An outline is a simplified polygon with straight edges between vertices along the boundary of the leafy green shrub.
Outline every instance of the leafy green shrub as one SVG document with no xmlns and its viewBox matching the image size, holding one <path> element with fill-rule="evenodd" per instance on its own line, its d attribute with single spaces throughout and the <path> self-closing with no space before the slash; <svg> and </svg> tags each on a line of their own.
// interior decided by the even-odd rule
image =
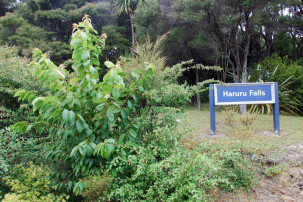
<svg viewBox="0 0 303 202">
<path fill-rule="evenodd" d="M 188 104 L 192 95 L 192 93 L 189 88 L 189 87 L 185 85 L 169 84 L 171 85 L 166 85 L 162 87 L 158 90 L 152 90 L 147 92 L 146 94 L 150 102 L 157 106 L 157 105 L 161 105 L 169 107 L 181 108 Z"/>
<path fill-rule="evenodd" d="M 57 196 L 53 194 L 50 186 L 51 182 L 49 176 L 49 170 L 46 169 L 39 166 L 35 166 L 30 163 L 28 167 L 23 164 L 21 164 L 15 167 L 12 173 L 12 176 L 4 178 L 7 185 L 11 187 L 11 193 L 5 195 L 4 201 L 45 201 L 49 202 L 56 201 L 67 201 L 64 199 L 69 197 L 62 196 Z"/>
<path fill-rule="evenodd" d="M 108 167 L 114 178 L 111 196 L 111 200 L 122 200 L 139 201 L 143 200 L 152 201 L 181 201 L 185 200 L 192 201 L 208 201 L 215 200 L 210 196 L 211 190 L 218 188 L 229 191 L 241 188 L 246 189 L 253 185 L 254 179 L 256 173 L 253 168 L 253 164 L 240 153 L 238 148 L 228 148 L 222 145 L 215 146 L 208 144 L 202 145 L 193 151 L 187 150 L 179 146 L 161 152 L 161 148 L 152 144 L 145 147 L 139 147 L 135 145 L 124 145 L 123 148 L 125 155 L 114 158 L 110 166 Z"/>
<path fill-rule="evenodd" d="M 231 190 L 251 185 L 254 173 L 247 168 L 251 164 L 236 150 L 223 150 L 223 146 L 208 152 L 203 145 L 199 150 L 192 151 L 184 149 L 177 140 L 181 134 L 177 129 L 177 116 L 182 114 L 178 107 L 186 101 L 189 93 L 184 86 L 178 86 L 174 85 L 172 89 L 157 84 L 159 88 L 153 87 L 153 70 L 160 67 L 144 62 L 152 60 L 138 59 L 138 66 L 143 66 L 125 73 L 119 65 L 106 60 L 105 64 L 109 69 L 100 81 L 100 68 L 99 57 L 105 45 L 106 35 L 96 36 L 89 17 L 85 16 L 80 24 L 74 24 L 71 45 L 73 52 L 73 74 L 68 72 L 52 63 L 40 50 L 36 49 L 30 67 L 34 69 L 33 74 L 43 83 L 44 87 L 49 89 L 47 96 L 42 96 L 33 91 L 20 90 L 15 94 L 20 100 L 29 102 L 33 107 L 33 112 L 40 112 L 33 123 L 25 122 L 16 123 L 13 127 L 15 131 L 24 133 L 33 131 L 49 134 L 48 138 L 53 140 L 53 145 L 48 147 L 45 157 L 52 169 L 49 176 L 52 180 L 50 186 L 55 185 L 57 191 L 73 191 L 77 195 L 81 195 L 88 200 L 136 201 L 145 200 L 209 200 L 208 191 L 219 187 L 226 190 Z M 163 87 L 163 94 L 159 102 L 152 101 L 152 96 L 159 96 L 154 94 L 149 97 L 143 96 L 146 91 L 154 89 L 158 90 Z M 157 59 L 160 65 L 162 59 L 155 55 L 149 55 Z M 123 76 L 133 76 L 124 82 Z M 180 93 L 175 100 L 174 93 Z M 164 102 L 164 106 L 159 106 L 160 102 Z M 148 54 L 149 48 L 143 50 Z M 166 99 L 164 93 L 170 94 Z"/>
<path fill-rule="evenodd" d="M 0 129 L 3 129 L 12 125 L 17 122 L 24 120 L 31 121 L 33 121 L 34 117 L 34 115 L 31 111 L 31 110 L 25 107 L 22 107 L 16 110 L 12 110 L 4 107 L 0 107 Z"/>
<path fill-rule="evenodd" d="M 35 90 L 40 92 L 44 90 L 41 87 L 41 83 L 31 75 L 31 71 L 27 64 L 28 64 L 29 60 L 27 58 L 18 56 L 16 47 L 4 46 L 0 46 L 0 104 L 10 109 L 15 110 L 19 108 L 19 103 L 17 99 L 13 97 L 14 93 L 21 88 L 29 90 Z"/>
<path fill-rule="evenodd" d="M 115 148 L 117 143 L 122 143 L 126 141 L 136 141 L 138 133 L 141 123 L 134 119 L 138 110 L 138 95 L 144 93 L 145 85 L 153 73 L 152 66 L 145 63 L 145 71 L 138 71 L 134 74 L 135 80 L 129 86 L 125 85 L 122 77 L 126 75 L 122 70 L 119 65 L 114 65 L 111 61 L 106 61 L 105 65 L 109 68 L 102 81 L 99 80 L 99 73 L 100 67 L 99 57 L 105 45 L 106 34 L 104 34 L 99 37 L 95 36 L 96 31 L 93 28 L 89 17 L 85 16 L 82 22 L 73 25 L 73 33 L 71 43 L 74 73 L 70 73 L 58 67 L 39 50 L 35 49 L 30 67 L 34 69 L 33 74 L 49 91 L 47 96 L 41 96 L 32 91 L 20 90 L 15 94 L 20 100 L 29 102 L 33 107 L 33 111 L 40 111 L 34 123 L 22 122 L 17 123 L 13 126 L 14 130 L 22 133 L 30 131 L 47 132 L 51 138 L 56 140 L 46 155 L 46 159 L 54 166 L 54 172 L 50 175 L 56 183 L 56 187 L 60 190 L 63 189 L 70 191 L 74 188 L 76 194 L 80 193 L 84 187 L 82 182 L 76 183 L 79 179 L 89 175 L 100 173 L 100 165 L 106 164 L 113 155 L 118 155 Z"/>
<path fill-rule="evenodd" d="M 141 122 L 142 126 L 139 131 L 140 137 L 145 135 L 143 134 L 154 134 L 159 128 L 163 128 L 167 127 L 171 130 L 173 131 L 177 126 L 180 121 L 181 123 L 184 118 L 184 112 L 182 109 L 173 107 L 157 106 L 148 106 L 143 109 L 141 109 L 140 114 L 140 116 L 136 119 Z M 139 139 L 142 140 L 142 138 Z"/>
<path fill-rule="evenodd" d="M 4 129 L 0 129 L 0 189 L 1 195 L 8 192 L 8 188 L 2 180 L 3 177 L 10 176 L 15 166 L 21 163 L 27 163 L 28 161 L 32 161 L 36 163 L 41 163 L 42 157 L 41 151 L 47 146 L 45 138 L 41 137 L 21 136 L 11 131 L 9 127 Z"/>
</svg>

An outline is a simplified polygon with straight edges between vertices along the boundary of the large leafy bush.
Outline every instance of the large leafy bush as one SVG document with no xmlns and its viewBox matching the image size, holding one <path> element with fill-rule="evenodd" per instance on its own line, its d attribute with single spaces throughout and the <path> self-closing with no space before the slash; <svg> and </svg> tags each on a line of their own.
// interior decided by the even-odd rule
<svg viewBox="0 0 303 202">
<path fill-rule="evenodd" d="M 17 123 L 12 127 L 18 132 L 27 132 L 32 130 L 49 133 L 49 137 L 55 140 L 54 145 L 46 155 L 47 159 L 54 163 L 55 167 L 58 171 L 53 174 L 54 179 L 58 182 L 57 186 L 59 189 L 65 187 L 70 191 L 79 177 L 83 177 L 89 174 L 95 174 L 100 172 L 100 165 L 104 165 L 115 151 L 115 144 L 127 141 L 135 141 L 141 124 L 133 119 L 134 115 L 137 110 L 138 94 L 144 92 L 146 82 L 152 74 L 152 66 L 146 63 L 144 71 L 137 70 L 134 74 L 135 80 L 127 87 L 122 78 L 125 74 L 119 66 L 107 61 L 104 63 L 109 69 L 101 81 L 99 79 L 100 64 L 99 59 L 101 52 L 105 45 L 106 34 L 99 37 L 93 35 L 97 32 L 93 29 L 89 16 L 85 16 L 82 22 L 73 25 L 73 33 L 71 43 L 71 47 L 73 50 L 73 68 L 74 72 L 70 73 L 59 67 L 58 67 L 39 50 L 35 49 L 30 67 L 34 69 L 33 73 L 43 84 L 49 91 L 48 96 L 40 96 L 36 92 L 21 90 L 15 94 L 22 101 L 27 100 L 33 107 L 33 111 L 40 112 L 34 123 L 22 122 Z M 78 182 L 76 192 L 84 188 L 82 184 Z"/>
</svg>

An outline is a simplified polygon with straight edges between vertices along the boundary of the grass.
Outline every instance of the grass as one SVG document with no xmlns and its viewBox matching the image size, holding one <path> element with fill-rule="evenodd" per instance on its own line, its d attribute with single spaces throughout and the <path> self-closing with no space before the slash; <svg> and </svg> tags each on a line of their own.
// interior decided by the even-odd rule
<svg viewBox="0 0 303 202">
<path fill-rule="evenodd" d="M 191 144 L 206 143 L 208 142 L 214 144 L 221 143 L 233 146 L 241 146 L 246 152 L 259 153 L 266 153 L 271 151 L 278 150 L 288 145 L 299 143 L 303 143 L 303 117 L 286 116 L 282 115 L 280 117 L 281 132 L 279 136 L 273 133 L 273 115 L 258 115 L 254 124 L 256 132 L 248 138 L 240 139 L 228 137 L 227 130 L 228 129 L 224 122 L 225 116 L 218 107 L 216 110 L 216 118 L 217 136 L 210 136 L 210 120 L 209 107 L 204 105 L 203 106 L 203 110 L 198 112 L 197 107 L 191 106 L 186 108 L 187 121 L 183 123 L 183 128 L 190 129 L 185 138 L 188 143 Z"/>
</svg>

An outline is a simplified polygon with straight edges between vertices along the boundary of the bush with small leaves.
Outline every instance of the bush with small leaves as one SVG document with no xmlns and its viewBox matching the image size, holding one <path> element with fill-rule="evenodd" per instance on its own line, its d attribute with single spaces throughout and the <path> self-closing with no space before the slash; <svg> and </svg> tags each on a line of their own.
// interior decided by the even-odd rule
<svg viewBox="0 0 303 202">
<path fill-rule="evenodd" d="M 11 193 L 5 195 L 4 201 L 35 201 L 33 202 L 40 201 L 52 202 L 55 201 L 66 201 L 69 197 L 64 195 L 56 196 L 52 191 L 51 186 L 50 188 L 51 182 L 49 176 L 49 170 L 38 166 L 35 166 L 29 162 L 28 165 L 21 164 L 15 167 L 12 173 L 12 176 L 4 178 L 7 185 L 11 187 Z"/>
<path fill-rule="evenodd" d="M 127 144 L 119 148 L 125 152 L 125 155 L 114 158 L 108 169 L 113 176 L 112 191 L 110 197 L 113 201 L 176 201 L 214 201 L 215 199 L 211 193 L 218 189 L 230 191 L 236 190 L 240 188 L 247 189 L 253 185 L 256 173 L 250 160 L 241 153 L 240 148 L 229 148 L 221 144 L 220 145 L 204 144 L 199 146 L 193 150 L 188 150 L 179 145 L 176 141 L 174 146 L 164 150 L 154 142 L 146 146 L 142 146 Z"/>
<path fill-rule="evenodd" d="M 17 99 L 13 96 L 16 91 L 21 88 L 29 90 L 33 90 L 41 92 L 44 92 L 44 89 L 41 88 L 41 83 L 31 75 L 31 70 L 27 65 L 29 61 L 26 57 L 22 57 L 18 56 L 16 47 L 8 46 L 0 46 L 0 104 L 9 109 L 15 110 L 18 109 L 20 104 Z"/>
<path fill-rule="evenodd" d="M 182 108 L 186 106 L 190 101 L 190 97 L 193 95 L 188 86 L 186 85 L 170 84 L 164 86 L 157 90 L 156 89 L 149 91 L 144 95 L 146 95 L 148 100 L 152 105 L 157 106 L 165 106 L 169 107 Z"/>
<path fill-rule="evenodd" d="M 2 180 L 4 176 L 5 177 L 10 176 L 15 166 L 21 163 L 27 163 L 28 161 L 32 161 L 35 163 L 42 163 L 42 156 L 41 151 L 47 148 L 47 144 L 48 140 L 44 137 L 38 137 L 33 134 L 20 135 L 16 134 L 9 128 L 5 128 L 0 130 L 0 200 L 1 196 L 9 191 L 8 188 Z"/>
<path fill-rule="evenodd" d="M 0 129 L 4 129 L 5 127 L 9 127 L 15 123 L 23 120 L 32 121 L 34 120 L 34 113 L 27 107 L 20 107 L 20 108 L 16 110 L 12 110 L 8 108 L 6 108 L 2 106 L 1 108 L 0 106 Z"/>
<path fill-rule="evenodd" d="M 228 128 L 227 131 L 227 135 L 234 138 L 238 138 L 243 139 L 248 138 L 253 135 L 254 135 L 256 128 L 254 127 L 254 123 L 257 117 L 257 113 L 249 113 L 249 112 L 243 115 L 239 115 L 237 111 L 236 113 L 236 108 L 230 107 L 226 107 L 223 112 L 225 116 L 225 122 Z"/>
</svg>

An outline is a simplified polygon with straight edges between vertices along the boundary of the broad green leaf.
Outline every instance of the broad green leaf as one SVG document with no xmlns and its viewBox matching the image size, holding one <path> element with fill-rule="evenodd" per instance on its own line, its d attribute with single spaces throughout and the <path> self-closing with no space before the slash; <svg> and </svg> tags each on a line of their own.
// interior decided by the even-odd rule
<svg viewBox="0 0 303 202">
<path fill-rule="evenodd" d="M 130 109 L 132 109 L 132 103 L 128 100 L 127 104 L 128 103 L 129 110 Z"/>
<path fill-rule="evenodd" d="M 113 68 L 115 66 L 112 62 L 108 61 L 104 61 L 106 62 L 104 63 L 106 67 L 107 66 L 109 68 Z"/>
<path fill-rule="evenodd" d="M 109 140 L 105 140 L 104 144 L 101 151 L 101 156 L 105 158 L 109 158 L 114 151 L 115 149 L 114 145 L 114 141 Z"/>
<path fill-rule="evenodd" d="M 99 60 L 95 58 L 94 58 L 91 60 L 94 65 L 99 66 L 100 64 Z"/>
<path fill-rule="evenodd" d="M 72 181 L 69 181 L 68 184 L 67 191 L 70 191 L 71 190 L 73 185 Z"/>
<path fill-rule="evenodd" d="M 134 98 L 135 103 L 138 103 L 138 100 L 135 94 L 132 94 L 133 100 Z"/>
<path fill-rule="evenodd" d="M 123 77 L 128 75 L 124 72 L 122 71 L 121 71 L 117 73 L 119 74 L 117 75 L 123 76 Z"/>
<path fill-rule="evenodd" d="M 96 70 L 93 66 L 90 66 L 89 69 L 90 73 L 93 74 L 97 71 Z"/>
<path fill-rule="evenodd" d="M 26 130 L 26 132 L 29 132 L 35 125 L 34 124 L 30 124 L 30 126 L 29 124 Z"/>
<path fill-rule="evenodd" d="M 121 134 L 123 135 L 120 135 L 119 139 L 119 143 L 122 143 L 126 136 L 126 134 Z"/>
<path fill-rule="evenodd" d="M 35 99 L 34 99 L 32 103 L 33 107 L 33 111 L 36 111 L 39 107 L 40 109 L 41 104 L 42 104 L 41 100 L 45 99 L 43 97 L 39 97 Z"/>
<path fill-rule="evenodd" d="M 63 120 L 68 123 L 73 122 L 75 119 L 75 113 L 73 111 L 69 111 L 65 109 L 64 108 L 62 115 Z"/>
<path fill-rule="evenodd" d="M 32 103 L 32 101 L 37 97 L 33 94 L 31 94 L 28 98 L 28 102 L 31 103 Z"/>
<path fill-rule="evenodd" d="M 88 50 L 84 50 L 81 55 L 81 59 L 84 60 L 88 59 L 90 56 L 90 54 Z"/>
<path fill-rule="evenodd" d="M 112 93 L 115 100 L 119 99 L 120 95 L 120 90 L 116 87 L 114 87 Z"/>
<path fill-rule="evenodd" d="M 71 157 L 76 157 L 76 154 L 79 148 L 79 145 L 75 147 L 72 149 L 70 156 L 71 154 Z"/>
<path fill-rule="evenodd" d="M 92 142 L 89 143 L 89 144 L 92 149 L 95 149 L 96 148 L 96 144 Z"/>
<path fill-rule="evenodd" d="M 68 102 L 72 102 L 73 100 L 73 94 L 74 93 L 70 92 L 67 94 L 67 98 Z"/>
<path fill-rule="evenodd" d="M 130 130 L 129 132 L 131 136 L 131 137 L 136 138 L 137 136 L 137 132 L 134 130 Z"/>
<path fill-rule="evenodd" d="M 83 144 L 81 147 L 80 145 L 79 151 L 82 156 L 85 156 L 86 152 L 86 150 Z"/>
<path fill-rule="evenodd" d="M 112 123 L 114 120 L 114 115 L 113 111 L 109 108 L 107 111 L 107 117 Z"/>
<path fill-rule="evenodd" d="M 88 66 L 90 64 L 91 60 L 88 60 L 84 62 L 83 65 L 84 66 Z"/>
<path fill-rule="evenodd" d="M 82 39 L 80 38 L 73 38 L 71 41 L 71 46 L 76 47 L 81 45 Z"/>
<path fill-rule="evenodd" d="M 127 115 L 124 109 L 123 111 L 122 109 L 121 114 L 123 120 L 127 119 Z"/>
<path fill-rule="evenodd" d="M 132 73 L 130 74 L 138 80 L 140 77 L 140 75 L 134 72 L 130 72 Z"/>
<path fill-rule="evenodd" d="M 81 61 L 81 57 L 83 52 L 83 48 L 82 47 L 80 48 L 75 49 L 72 56 L 74 60 L 74 63 L 77 63 Z"/>
<path fill-rule="evenodd" d="M 76 84 L 79 80 L 77 77 L 74 77 L 70 79 L 69 84 L 72 85 Z"/>
<path fill-rule="evenodd" d="M 21 95 L 22 94 L 26 93 L 26 90 L 22 89 L 20 90 L 19 90 L 15 93 L 14 97 L 17 97 Z"/>
<path fill-rule="evenodd" d="M 60 101 L 57 97 L 53 96 L 48 96 L 44 99 L 46 100 L 52 104 L 56 105 L 60 105 Z"/>
<path fill-rule="evenodd" d="M 144 92 L 144 88 L 141 86 L 138 87 L 138 88 L 140 92 Z"/>
<path fill-rule="evenodd" d="M 80 120 L 77 120 L 76 123 L 77 130 L 81 133 L 85 128 Z"/>
</svg>

